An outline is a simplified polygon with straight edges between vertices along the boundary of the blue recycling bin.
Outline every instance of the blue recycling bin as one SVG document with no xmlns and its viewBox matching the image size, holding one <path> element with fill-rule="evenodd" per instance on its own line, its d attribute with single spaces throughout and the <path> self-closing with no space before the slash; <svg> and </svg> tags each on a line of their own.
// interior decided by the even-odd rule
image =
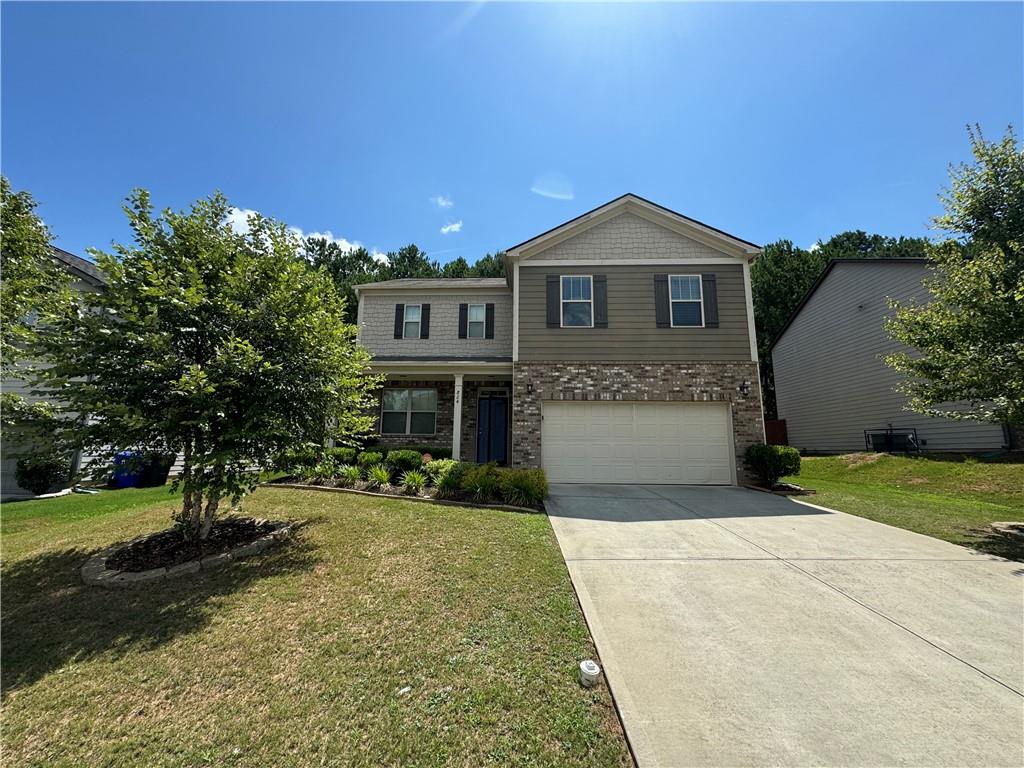
<svg viewBox="0 0 1024 768">
<path fill-rule="evenodd" d="M 115 488 L 134 488 L 139 487 L 143 473 L 145 469 L 142 462 L 142 453 L 137 451 L 122 451 L 115 454 L 113 474 L 111 480 L 111 485 Z"/>
</svg>

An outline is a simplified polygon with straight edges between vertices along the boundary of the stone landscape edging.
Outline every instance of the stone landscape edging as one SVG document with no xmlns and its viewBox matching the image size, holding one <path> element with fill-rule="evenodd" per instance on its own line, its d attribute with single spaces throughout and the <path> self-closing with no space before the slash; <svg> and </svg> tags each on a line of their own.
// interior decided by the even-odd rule
<svg viewBox="0 0 1024 768">
<path fill-rule="evenodd" d="M 288 538 L 297 523 L 289 521 L 278 523 L 274 530 L 252 541 L 224 552 L 207 555 L 201 558 L 176 565 L 135 572 L 107 568 L 107 561 L 116 553 L 163 531 L 145 534 L 122 544 L 112 546 L 92 556 L 79 570 L 84 584 L 112 589 L 132 586 L 223 567 L 233 562 L 259 553 L 276 543 Z"/>
<path fill-rule="evenodd" d="M 512 505 L 481 503 L 409 495 L 380 493 L 350 488 L 322 486 L 294 483 L 265 483 L 266 487 L 283 488 L 291 488 L 305 490 L 348 493 L 386 499 L 392 499 L 459 507 L 492 509 L 540 514 L 544 514 L 546 510 Z"/>
</svg>

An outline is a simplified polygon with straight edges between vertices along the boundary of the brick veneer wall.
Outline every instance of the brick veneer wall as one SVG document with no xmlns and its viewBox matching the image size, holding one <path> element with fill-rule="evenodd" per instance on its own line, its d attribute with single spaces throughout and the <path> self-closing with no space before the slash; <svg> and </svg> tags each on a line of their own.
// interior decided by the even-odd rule
<svg viewBox="0 0 1024 768">
<path fill-rule="evenodd" d="M 399 447 L 407 445 L 426 445 L 442 447 L 450 451 L 452 445 L 453 425 L 454 381 L 408 381 L 402 380 L 387 383 L 384 388 L 416 388 L 437 390 L 437 407 L 435 435 L 380 435 L 374 439 L 379 444 L 389 447 Z M 374 414 L 376 419 L 374 432 L 379 434 L 381 413 L 381 396 L 378 392 Z"/>
<path fill-rule="evenodd" d="M 513 373 L 514 389 L 512 426 L 514 467 L 539 467 L 541 459 L 541 403 L 545 400 L 699 401 L 727 401 L 732 403 L 734 437 L 738 471 L 742 480 L 742 454 L 750 444 L 763 442 L 764 437 L 757 363 L 751 362 L 650 363 L 593 363 L 532 362 L 515 364 Z M 749 387 L 749 394 L 744 396 L 740 390 L 745 381 Z"/>
</svg>

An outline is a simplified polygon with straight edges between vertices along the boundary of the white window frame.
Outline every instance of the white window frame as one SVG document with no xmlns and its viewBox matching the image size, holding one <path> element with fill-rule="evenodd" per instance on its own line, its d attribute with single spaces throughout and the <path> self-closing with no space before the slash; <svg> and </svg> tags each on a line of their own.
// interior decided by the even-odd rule
<svg viewBox="0 0 1024 768">
<path fill-rule="evenodd" d="M 701 275 L 687 274 L 680 275 L 668 275 L 668 282 L 670 326 L 674 328 L 705 328 L 705 314 L 703 306 L 703 280 Z M 699 325 L 678 325 L 674 323 L 674 315 L 672 308 L 674 303 L 699 303 L 701 322 Z M 674 300 L 672 297 L 672 282 L 673 278 L 687 278 L 696 279 L 699 287 L 700 296 L 699 300 L 689 299 Z"/>
<path fill-rule="evenodd" d="M 401 411 L 384 410 L 385 401 L 383 390 L 381 396 L 380 417 L 379 422 L 381 436 L 411 436 L 424 437 L 437 436 L 437 419 L 439 400 L 436 388 L 426 387 L 386 387 L 384 391 L 403 391 L 408 392 L 407 399 L 405 432 L 384 432 L 383 428 L 385 412 L 390 413 L 401 413 Z M 430 411 L 418 410 L 414 411 L 412 406 L 413 402 L 412 391 L 433 391 L 435 400 L 434 417 L 434 430 L 429 433 L 411 433 L 411 421 L 413 413 L 430 413 Z"/>
<path fill-rule="evenodd" d="M 480 303 L 474 304 L 470 303 L 467 308 L 467 324 L 466 335 L 467 339 L 484 339 L 486 336 L 486 303 Z M 483 309 L 484 320 L 474 321 L 470 319 L 473 307 L 479 307 Z M 480 325 L 480 336 L 473 336 L 470 330 L 474 323 Z"/>
<path fill-rule="evenodd" d="M 402 338 L 405 339 L 422 339 L 422 304 L 405 304 L 403 308 L 403 315 Z M 407 314 L 410 307 L 417 307 L 419 310 L 419 319 L 415 321 L 407 320 Z M 406 335 L 406 331 L 407 323 L 415 322 L 417 325 L 417 336 Z"/>
<path fill-rule="evenodd" d="M 572 329 L 581 329 L 594 328 L 594 300 L 593 275 L 568 274 L 559 276 L 560 320 L 560 327 Z M 590 303 L 590 325 L 576 325 L 566 326 L 564 323 L 564 307 L 565 303 Z M 590 282 L 590 299 L 563 299 L 563 281 L 567 278 L 587 278 Z"/>
</svg>

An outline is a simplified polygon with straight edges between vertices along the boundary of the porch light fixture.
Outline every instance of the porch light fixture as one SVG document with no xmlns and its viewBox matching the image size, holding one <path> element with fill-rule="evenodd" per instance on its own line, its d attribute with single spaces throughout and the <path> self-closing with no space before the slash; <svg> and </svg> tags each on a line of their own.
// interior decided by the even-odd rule
<svg viewBox="0 0 1024 768">
<path fill-rule="evenodd" d="M 750 381 L 743 381 L 739 388 L 740 393 L 745 397 L 749 396 L 750 390 Z"/>
</svg>

